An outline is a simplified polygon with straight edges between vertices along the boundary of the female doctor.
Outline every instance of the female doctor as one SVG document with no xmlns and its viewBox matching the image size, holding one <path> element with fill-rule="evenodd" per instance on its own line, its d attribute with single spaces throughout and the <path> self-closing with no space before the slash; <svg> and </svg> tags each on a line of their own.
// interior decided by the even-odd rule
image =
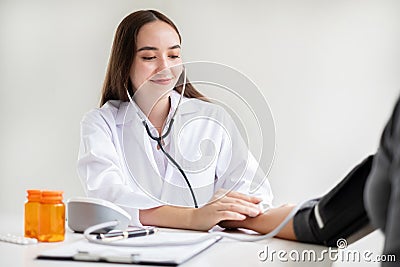
<svg viewBox="0 0 400 267">
<path fill-rule="evenodd" d="M 81 123 L 81 141 L 78 162 L 78 173 L 88 196 L 108 200 L 122 207 L 132 215 L 132 225 L 148 225 L 199 230 L 208 230 L 222 221 L 242 220 L 260 215 L 263 209 L 271 207 L 272 196 L 269 181 L 261 179 L 264 183 L 251 192 L 252 181 L 264 174 L 260 170 L 257 162 L 248 150 L 232 120 L 224 109 L 211 103 L 188 82 L 181 58 L 181 37 L 176 26 L 165 15 L 153 10 L 136 11 L 127 16 L 117 28 L 102 92 L 100 108 L 96 108 L 85 115 Z M 271 216 L 269 224 L 274 225 L 280 222 L 281 216 Z M 280 233 L 282 237 L 294 235 L 290 227 Z"/>
</svg>

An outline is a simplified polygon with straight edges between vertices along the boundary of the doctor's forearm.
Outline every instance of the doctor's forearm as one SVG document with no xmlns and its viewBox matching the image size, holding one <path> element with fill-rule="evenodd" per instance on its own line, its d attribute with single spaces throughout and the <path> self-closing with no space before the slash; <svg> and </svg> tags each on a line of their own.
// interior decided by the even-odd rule
<svg viewBox="0 0 400 267">
<path fill-rule="evenodd" d="M 144 225 L 150 225 L 162 227 L 176 228 L 185 229 L 193 229 L 191 226 L 191 215 L 193 208 L 178 207 L 172 206 L 162 206 L 154 208 L 139 211 L 139 216 L 140 222 Z"/>
<path fill-rule="evenodd" d="M 229 192 L 227 193 L 223 190 L 218 190 L 215 194 L 212 201 L 205 205 L 199 208 L 194 208 L 170 206 L 162 206 L 150 209 L 139 211 L 139 218 L 142 224 L 164 227 L 187 229 L 206 231 L 210 229 L 220 222 L 225 220 L 238 221 L 246 219 L 246 216 L 256 216 L 260 214 L 260 209 L 258 205 L 261 199 L 249 196 L 236 192 Z M 221 197 L 224 192 L 225 196 Z"/>
</svg>

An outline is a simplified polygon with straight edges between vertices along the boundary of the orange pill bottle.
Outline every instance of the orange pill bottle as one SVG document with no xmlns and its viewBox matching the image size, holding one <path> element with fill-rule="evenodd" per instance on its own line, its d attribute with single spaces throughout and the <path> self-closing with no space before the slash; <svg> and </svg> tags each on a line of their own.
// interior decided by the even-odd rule
<svg viewBox="0 0 400 267">
<path fill-rule="evenodd" d="M 55 242 L 64 240 L 65 230 L 65 205 L 62 200 L 64 198 L 62 197 L 63 191 L 42 191 L 42 194 L 39 212 L 40 219 L 39 221 L 39 225 L 38 240 L 42 242 Z"/>
<path fill-rule="evenodd" d="M 39 190 L 27 190 L 27 197 L 28 201 L 25 203 L 24 210 L 24 233 L 25 237 L 33 238 L 37 238 L 37 236 L 39 228 L 39 211 L 41 199 L 41 191 Z"/>
</svg>

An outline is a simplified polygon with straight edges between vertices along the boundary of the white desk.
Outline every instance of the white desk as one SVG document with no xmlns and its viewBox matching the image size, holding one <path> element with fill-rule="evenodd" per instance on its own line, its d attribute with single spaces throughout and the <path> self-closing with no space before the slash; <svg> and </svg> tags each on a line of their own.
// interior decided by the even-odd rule
<svg viewBox="0 0 400 267">
<path fill-rule="evenodd" d="M 299 243 L 274 238 L 252 243 L 233 241 L 224 239 L 180 266 L 190 267 L 199 266 L 283 266 L 342 266 L 342 263 L 336 262 L 332 262 L 328 257 L 322 262 L 312 262 L 308 261 L 300 262 L 294 262 L 290 260 L 287 262 L 281 262 L 276 255 L 273 261 L 268 259 L 264 262 L 260 261 L 258 257 L 259 253 L 267 247 L 269 251 L 273 250 L 277 251 L 282 250 L 288 253 L 294 250 L 301 252 L 304 250 L 314 250 L 318 256 L 326 247 Z M 18 267 L 23 266 L 27 267 L 74 266 L 97 266 L 98 263 L 63 261 L 39 260 L 35 259 L 39 252 L 63 245 L 69 242 L 73 242 L 83 237 L 79 234 L 72 233 L 68 231 L 64 242 L 52 243 L 41 243 L 34 245 L 17 245 L 8 243 L 0 242 L 0 266 L 8 267 L 9 266 Z M 7 233 L 22 235 L 22 219 L 6 217 L 2 216 L 1 229 L 10 229 Z M 108 266 L 124 266 L 120 264 L 109 264 L 101 263 L 101 265 Z M 378 240 L 377 245 L 377 251 L 381 246 L 382 240 Z M 362 262 L 355 265 L 363 266 L 366 264 Z M 380 266 L 376 263 L 367 266 Z M 181 230 L 172 230 L 175 231 L 183 231 Z M 360 249 L 364 248 L 361 245 Z"/>
</svg>

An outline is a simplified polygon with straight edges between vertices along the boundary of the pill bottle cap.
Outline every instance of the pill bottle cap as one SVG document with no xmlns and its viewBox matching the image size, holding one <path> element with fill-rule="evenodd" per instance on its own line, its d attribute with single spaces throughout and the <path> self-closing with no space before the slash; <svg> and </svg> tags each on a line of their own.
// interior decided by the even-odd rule
<svg viewBox="0 0 400 267">
<path fill-rule="evenodd" d="M 63 198 L 62 193 L 63 195 L 63 191 L 42 191 L 42 195 L 41 200 L 42 203 L 46 203 L 62 201 Z"/>
<path fill-rule="evenodd" d="M 27 191 L 28 196 L 27 194 L 28 201 L 40 202 L 41 200 L 41 190 L 27 190 Z"/>
</svg>

